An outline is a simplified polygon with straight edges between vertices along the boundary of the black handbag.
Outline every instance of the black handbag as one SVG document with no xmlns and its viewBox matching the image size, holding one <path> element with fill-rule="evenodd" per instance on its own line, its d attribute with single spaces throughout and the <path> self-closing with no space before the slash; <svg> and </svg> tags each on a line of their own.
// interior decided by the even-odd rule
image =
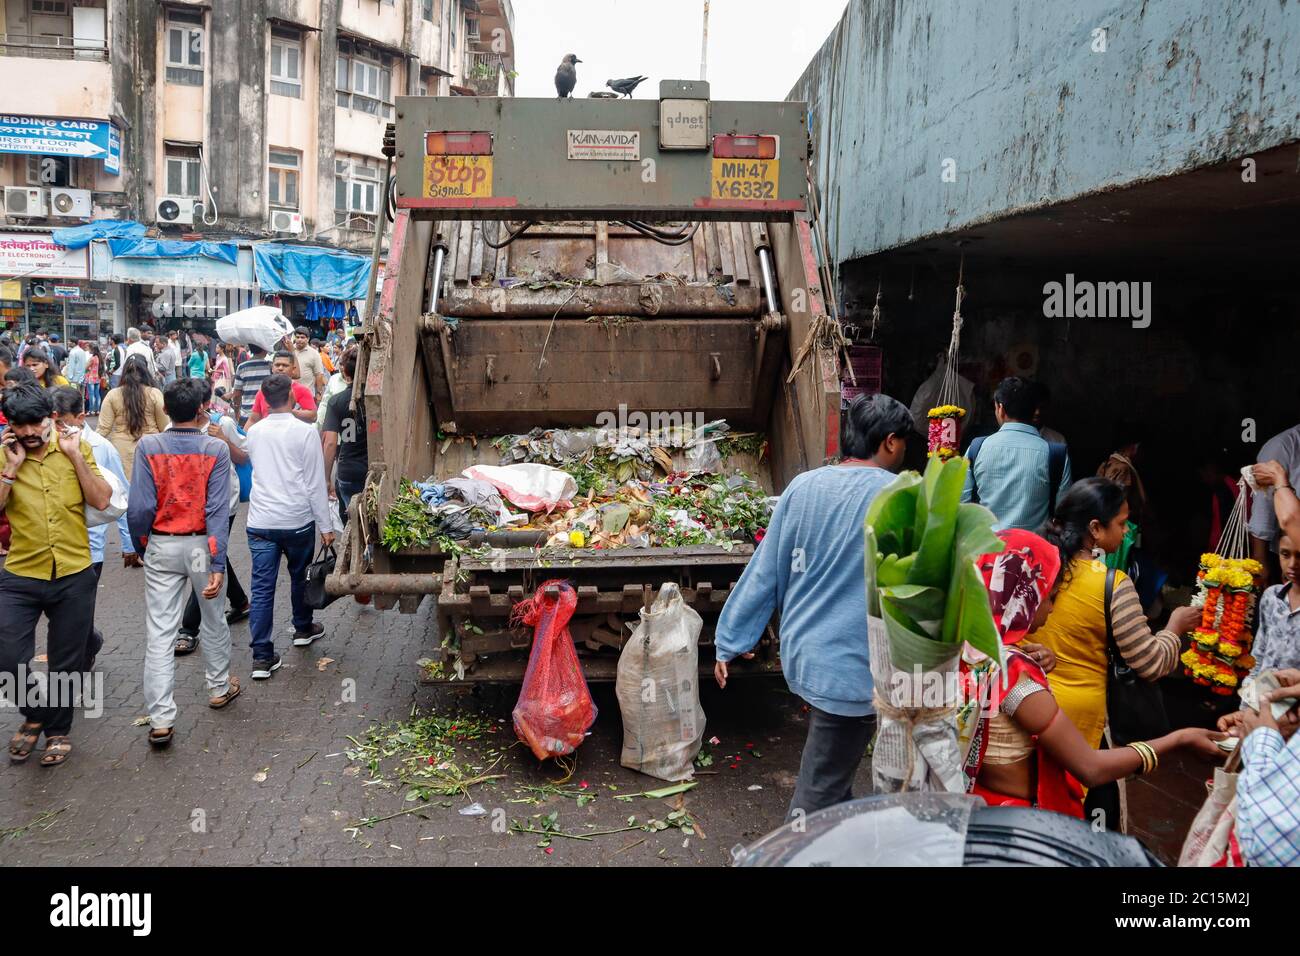
<svg viewBox="0 0 1300 956">
<path fill-rule="evenodd" d="M 318 610 L 323 609 L 335 601 L 338 597 L 327 594 L 325 587 L 325 579 L 335 571 L 336 555 L 332 546 L 322 546 L 314 561 L 308 565 L 305 576 L 304 599 L 308 606 Z"/>
<path fill-rule="evenodd" d="M 1126 664 L 1115 642 L 1113 631 L 1112 602 L 1116 569 L 1108 569 L 1105 582 L 1104 609 L 1109 661 L 1107 688 L 1107 713 L 1111 740 L 1114 746 L 1122 746 L 1132 742 L 1149 740 L 1169 733 L 1170 727 L 1161 690 L 1156 684 L 1144 680 Z"/>
</svg>

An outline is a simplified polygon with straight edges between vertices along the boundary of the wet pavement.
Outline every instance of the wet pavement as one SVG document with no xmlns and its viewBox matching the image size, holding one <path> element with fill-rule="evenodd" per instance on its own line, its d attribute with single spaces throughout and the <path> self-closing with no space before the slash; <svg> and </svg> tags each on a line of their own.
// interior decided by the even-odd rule
<svg viewBox="0 0 1300 956">
<path fill-rule="evenodd" d="M 468 865 L 727 865 L 734 845 L 750 843 L 780 824 L 792 792 L 807 723 L 803 705 L 779 679 L 735 682 L 724 693 L 709 683 L 702 695 L 714 763 L 698 773 L 693 791 L 667 800 L 616 799 L 665 785 L 619 765 L 622 728 L 612 684 L 594 687 L 598 718 L 563 789 L 593 800 L 537 792 L 565 775 L 552 761 L 540 765 L 514 738 L 509 719 L 519 690 L 510 686 L 437 687 L 420 684 L 415 662 L 433 646 L 434 618 L 429 600 L 416 615 L 380 612 L 345 598 L 319 614 L 328 635 L 306 650 L 289 646 L 287 582 L 283 574 L 277 600 L 277 644 L 286 664 L 269 682 L 251 681 L 247 622 L 235 625 L 233 670 L 246 689 L 222 712 L 207 708 L 200 653 L 177 660 L 178 735 L 169 750 L 155 751 L 147 745 L 141 692 L 143 571 L 123 569 L 112 531 L 96 616 L 107 642 L 97 664 L 103 680 L 102 715 L 78 715 L 72 735 L 76 750 L 66 765 L 53 769 L 0 763 L 0 831 L 20 829 L 0 838 L 0 865 L 319 864 Z M 493 722 L 498 730 L 458 750 L 457 758 L 503 776 L 470 788 L 469 794 L 413 802 L 387 769 L 377 784 L 363 760 L 349 761 L 346 752 L 374 726 L 430 711 Z M 1177 757 L 1129 787 L 1132 830 L 1170 864 L 1204 795 L 1208 766 Z M 622 830 L 680 809 L 690 814 L 697 832 Z M 554 811 L 554 828 L 578 837 L 590 831 L 621 830 L 584 839 L 555 836 L 547 853 L 538 834 L 507 832 L 510 821 L 536 829 Z M 232 537 L 232 563 L 246 587 L 250 562 L 240 520 Z M 16 712 L 3 709 L 0 727 L 6 738 L 19 723 Z M 857 777 L 857 793 L 869 793 L 869 764 L 865 759 Z M 459 813 L 476 802 L 482 815 Z"/>
<path fill-rule="evenodd" d="M 706 737 L 718 736 L 714 763 L 681 802 L 698 824 L 697 833 L 628 831 L 579 840 L 554 838 L 548 855 L 536 835 L 498 832 L 509 819 L 535 827 L 540 817 L 558 810 L 555 827 L 572 833 L 625 827 L 628 819 L 665 818 L 676 802 L 614 799 L 665 785 L 619 765 L 622 731 L 612 685 L 594 689 L 600 713 L 565 789 L 597 795 L 580 808 L 576 799 L 548 796 L 541 805 L 509 801 L 539 797 L 524 786 L 545 786 L 564 774 L 550 762 L 540 765 L 521 745 L 508 749 L 493 771 L 506 777 L 471 788 L 470 797 L 434 797 L 424 808 L 364 828 L 351 825 L 411 808 L 406 787 L 367 783 L 370 772 L 344 755 L 374 722 L 407 720 L 415 708 L 478 715 L 499 723 L 502 748 L 515 740 L 509 722 L 518 689 L 420 686 L 415 662 L 433 646 L 434 618 L 429 600 L 413 617 L 375 610 L 345 598 L 319 614 L 328 635 L 306 650 L 288 645 L 288 592 L 283 572 L 277 602 L 277 647 L 286 662 L 270 681 L 252 682 L 247 622 L 235 625 L 233 669 L 246 689 L 225 711 L 207 708 L 200 653 L 177 659 L 178 734 L 168 750 L 154 751 L 135 720 L 145 714 L 140 690 L 143 655 L 142 571 L 123 569 L 112 530 L 96 618 L 107 639 L 97 665 L 103 676 L 103 714 L 92 718 L 79 713 L 73 728 L 74 755 L 61 768 L 0 764 L 0 831 L 48 821 L 0 840 L 0 865 L 317 864 L 521 865 L 526 864 L 726 865 L 733 845 L 752 841 L 780 824 L 792 790 L 806 726 L 801 704 L 778 679 L 705 690 Z M 247 587 L 250 562 L 240 520 L 232 537 L 232 564 Z M 4 709 L 0 729 L 7 739 L 20 721 L 16 712 Z M 488 813 L 467 817 L 457 812 L 477 801 Z M 864 763 L 858 791 L 870 780 Z"/>
</svg>

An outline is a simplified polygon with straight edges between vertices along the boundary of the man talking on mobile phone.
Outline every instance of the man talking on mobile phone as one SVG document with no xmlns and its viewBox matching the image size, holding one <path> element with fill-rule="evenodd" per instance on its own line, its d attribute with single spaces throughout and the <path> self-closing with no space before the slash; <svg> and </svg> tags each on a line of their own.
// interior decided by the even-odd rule
<svg viewBox="0 0 1300 956">
<path fill-rule="evenodd" d="M 35 385 L 22 385 L 6 390 L 0 399 L 8 424 L 2 439 L 4 461 L 0 471 L 0 510 L 4 511 L 13 530 L 10 551 L 0 575 L 0 676 L 10 687 L 23 688 L 23 723 L 8 745 L 11 763 L 23 763 L 31 756 L 43 732 L 47 740 L 39 765 L 52 768 L 65 762 L 73 750 L 68 736 L 73 722 L 72 699 L 62 699 L 84 664 L 92 627 L 96 585 L 84 508 L 105 509 L 113 491 L 100 472 L 89 446 L 76 428 L 55 431 L 52 393 Z M 48 621 L 48 678 L 43 692 L 27 668 L 35 652 L 35 631 L 42 613 Z"/>
</svg>

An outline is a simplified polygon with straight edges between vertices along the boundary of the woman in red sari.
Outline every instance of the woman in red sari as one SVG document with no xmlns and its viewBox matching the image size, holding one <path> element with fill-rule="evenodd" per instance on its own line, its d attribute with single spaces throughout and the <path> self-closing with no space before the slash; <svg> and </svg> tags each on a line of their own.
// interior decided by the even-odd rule
<svg viewBox="0 0 1300 956">
<path fill-rule="evenodd" d="M 1021 529 L 998 532 L 1007 545 L 1003 552 L 981 556 L 978 563 L 988 589 L 993 617 L 1006 646 L 1005 683 L 996 663 L 967 648 L 961 666 L 967 693 L 962 739 L 969 739 L 966 764 L 967 789 L 991 805 L 1033 806 L 1082 818 L 1084 789 L 1155 769 L 1161 756 L 1183 746 L 1215 759 L 1223 757 L 1215 742 L 1226 735 L 1199 728 L 1185 728 L 1149 742 L 1142 742 L 1111 750 L 1094 750 L 1055 703 L 1046 674 L 1054 664 L 1049 651 L 1020 642 L 1045 621 L 1052 608 L 1052 594 L 1060 568 L 1059 551 L 1041 537 Z"/>
</svg>

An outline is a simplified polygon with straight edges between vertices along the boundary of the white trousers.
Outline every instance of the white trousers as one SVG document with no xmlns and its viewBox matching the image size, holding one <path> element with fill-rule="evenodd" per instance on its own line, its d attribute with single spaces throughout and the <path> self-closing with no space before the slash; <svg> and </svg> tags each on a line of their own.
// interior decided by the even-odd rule
<svg viewBox="0 0 1300 956">
<path fill-rule="evenodd" d="M 143 683 L 145 701 L 153 729 L 164 729 L 174 726 L 177 710 L 173 695 L 175 662 L 174 649 L 187 597 L 186 586 L 193 585 L 201 614 L 199 640 L 210 697 L 219 697 L 228 691 L 231 653 L 231 635 L 225 618 L 226 578 L 215 598 L 205 599 L 201 594 L 207 583 L 211 560 L 206 537 L 200 536 L 170 536 L 152 535 L 144 556 L 144 571 L 146 590 L 146 646 Z"/>
</svg>

